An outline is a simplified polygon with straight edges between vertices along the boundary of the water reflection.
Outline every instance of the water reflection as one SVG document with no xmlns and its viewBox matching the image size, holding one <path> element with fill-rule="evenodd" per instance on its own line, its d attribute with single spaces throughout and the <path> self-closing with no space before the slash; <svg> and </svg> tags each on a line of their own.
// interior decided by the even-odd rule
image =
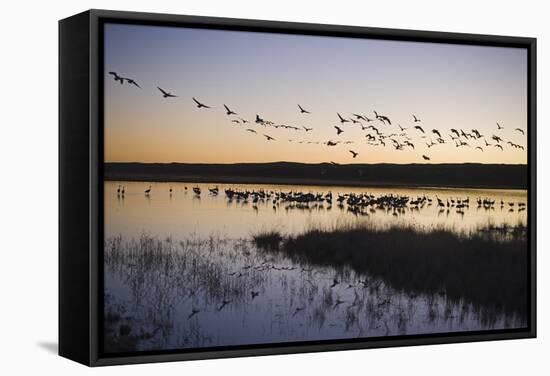
<svg viewBox="0 0 550 376">
<path fill-rule="evenodd" d="M 525 243 L 523 236 L 506 230 L 526 221 L 526 209 L 519 210 L 526 201 L 526 191 L 498 190 L 400 189 L 253 185 L 221 185 L 209 184 L 106 182 L 105 187 L 105 344 L 106 352 L 167 349 L 349 338 L 524 327 L 527 322 L 521 306 L 522 287 L 503 295 L 493 294 L 496 285 L 508 280 L 505 273 L 513 274 L 512 283 L 522 278 Z M 314 229 L 351 226 L 361 222 L 373 228 L 388 228 L 397 224 L 405 228 L 439 229 L 451 229 L 435 240 L 446 239 L 442 247 L 436 242 L 426 254 L 424 247 L 411 248 L 411 260 L 401 258 L 386 265 L 396 273 L 384 268 L 384 262 L 374 265 L 372 259 L 357 256 L 362 250 L 355 234 L 326 232 L 323 237 L 315 236 Z M 456 276 L 466 275 L 462 270 L 452 267 L 438 278 L 433 271 L 444 270 L 446 260 L 463 247 L 487 249 L 494 236 L 506 246 L 492 243 L 496 248 L 479 258 L 476 251 L 461 253 L 464 270 L 469 270 L 470 292 L 457 289 Z M 305 202 L 281 198 L 281 193 L 299 192 L 325 199 Z M 482 236 L 470 241 L 452 233 L 476 233 L 491 223 L 491 239 Z M 271 192 L 269 196 L 228 197 L 226 191 Z M 413 281 L 415 275 L 397 271 L 407 269 L 409 264 L 434 283 Z M 380 197 L 408 197 L 407 205 L 381 203 Z M 421 243 L 402 236 L 379 240 L 379 244 L 394 243 Z M 252 239 L 254 233 L 275 233 L 263 243 Z M 355 205 L 357 197 L 376 200 L 372 205 Z M 338 245 L 347 241 L 353 245 L 339 249 Z M 497 274 L 492 274 L 491 265 L 499 265 Z M 117 191 L 119 185 L 126 187 L 124 195 Z M 431 261 L 418 263 L 418 256 Z M 396 254 L 380 253 L 391 258 Z M 332 203 L 326 199 L 331 191 Z"/>
<path fill-rule="evenodd" d="M 365 188 L 238 184 L 153 183 L 131 182 L 106 182 L 104 186 L 105 192 L 105 226 L 106 236 L 122 235 L 135 237 L 144 232 L 161 236 L 185 237 L 194 234 L 207 236 L 213 233 L 222 233 L 237 238 L 250 235 L 258 231 L 275 228 L 284 233 L 293 234 L 299 233 L 310 227 L 331 226 L 359 219 L 383 226 L 399 223 L 431 228 L 443 225 L 454 228 L 459 231 L 468 231 L 490 223 L 497 226 L 505 224 L 513 226 L 527 222 L 527 211 L 524 206 L 527 202 L 527 195 L 525 190 L 402 188 Z M 388 195 L 409 197 L 411 201 L 426 197 L 424 205 L 413 205 L 409 203 L 398 211 L 381 210 L 373 206 L 354 212 L 346 202 L 338 202 L 338 197 L 347 194 L 366 194 L 378 197 Z M 250 195 L 247 200 L 235 198 L 228 199 L 225 193 L 227 189 L 236 191 L 291 192 L 300 192 L 325 195 L 331 191 L 333 198 L 331 205 L 326 201 L 308 203 L 275 201 L 271 199 L 259 199 L 255 201 Z M 119 185 L 125 185 L 126 192 L 122 200 L 116 191 Z M 457 207 L 458 201 L 469 199 L 469 207 Z M 478 205 L 478 199 L 494 202 L 492 206 Z M 208 190 L 219 188 L 219 192 L 216 196 Z M 148 196 L 143 192 L 151 185 L 151 192 Z M 200 189 L 201 195 L 194 194 L 193 188 Z M 442 201 L 444 207 L 439 206 L 438 199 Z M 172 186 L 172 195 L 168 192 Z"/>
</svg>

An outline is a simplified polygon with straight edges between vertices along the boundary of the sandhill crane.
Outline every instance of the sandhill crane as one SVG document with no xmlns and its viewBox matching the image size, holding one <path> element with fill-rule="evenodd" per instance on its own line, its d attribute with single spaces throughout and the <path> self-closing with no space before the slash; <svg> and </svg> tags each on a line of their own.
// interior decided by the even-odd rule
<svg viewBox="0 0 550 376">
<path fill-rule="evenodd" d="M 357 157 L 358 153 L 352 150 L 349 150 L 349 151 L 352 155 L 354 159 Z"/>
<path fill-rule="evenodd" d="M 503 138 L 498 137 L 500 136 L 493 135 L 492 138 L 494 140 L 498 143 L 499 143 L 504 140 L 501 139 Z"/>
<path fill-rule="evenodd" d="M 125 194 L 125 186 L 122 186 L 121 193 L 122 196 L 126 195 Z"/>
<path fill-rule="evenodd" d="M 124 78 L 118 75 L 116 72 L 111 71 L 107 73 L 111 75 L 114 77 L 114 82 L 119 81 L 121 85 L 124 83 Z"/>
<path fill-rule="evenodd" d="M 171 185 L 169 189 L 169 194 L 171 195 L 173 191 L 173 189 Z"/>
<path fill-rule="evenodd" d="M 128 78 L 123 78 L 124 81 L 125 79 L 127 83 L 135 86 L 141 89 L 141 87 L 134 79 Z"/>
<path fill-rule="evenodd" d="M 504 129 L 504 127 L 502 127 L 497 121 L 496 126 L 497 124 L 497 129 L 500 130 Z"/>
<path fill-rule="evenodd" d="M 121 186 L 119 184 L 117 190 L 117 195 L 120 195 L 121 190 Z"/>
<path fill-rule="evenodd" d="M 436 129 L 432 129 L 432 133 L 437 134 L 440 139 L 441 137 L 441 136 L 440 132 Z"/>
<path fill-rule="evenodd" d="M 380 115 L 375 111 L 373 111 L 377 119 L 378 119 L 384 123 L 385 122 L 386 122 L 390 125 L 391 125 L 391 121 L 390 120 L 387 116 L 381 115 Z"/>
<path fill-rule="evenodd" d="M 430 160 L 430 158 L 428 156 L 424 155 L 422 155 L 423 159 L 426 160 Z"/>
<path fill-rule="evenodd" d="M 365 117 L 363 115 L 357 114 L 353 114 L 353 116 L 355 116 L 357 120 L 360 120 L 367 121 Z"/>
<path fill-rule="evenodd" d="M 398 125 L 398 126 L 402 132 L 403 132 L 409 128 L 403 127 L 399 124 Z"/>
<path fill-rule="evenodd" d="M 259 124 L 265 125 L 265 122 L 257 113 L 256 116 L 255 122 Z"/>
<path fill-rule="evenodd" d="M 337 143 L 330 140 L 325 143 L 327 146 L 336 146 L 337 144 Z"/>
<path fill-rule="evenodd" d="M 145 195 L 148 196 L 150 195 L 152 188 L 151 184 L 149 187 L 149 188 L 144 191 Z"/>
<path fill-rule="evenodd" d="M 267 141 L 275 141 L 275 138 L 272 137 L 266 134 L 263 134 L 264 137 L 266 137 Z"/>
<path fill-rule="evenodd" d="M 310 112 L 306 110 L 299 104 L 297 105 L 300 111 L 300 113 L 310 114 Z"/>
<path fill-rule="evenodd" d="M 201 109 L 200 108 L 210 109 L 211 107 L 204 104 L 200 102 L 194 97 L 192 97 L 192 100 L 196 103 L 197 107 L 197 108 Z"/>
<path fill-rule="evenodd" d="M 249 128 L 245 130 L 248 132 L 257 134 L 257 131 L 253 129 Z"/>
<path fill-rule="evenodd" d="M 313 129 L 314 128 L 310 128 L 303 126 L 302 127 L 305 131 L 306 132 L 312 131 Z"/>
<path fill-rule="evenodd" d="M 455 129 L 451 129 L 451 133 L 457 134 L 456 135 L 457 137 L 461 137 L 460 136 L 459 132 Z"/>
<path fill-rule="evenodd" d="M 334 126 L 335 130 L 336 128 L 337 134 L 338 135 L 339 135 L 344 132 L 342 129 L 337 126 Z"/>
<path fill-rule="evenodd" d="M 496 144 L 493 146 L 500 148 L 502 151 L 503 149 L 502 145 L 498 144 Z"/>
<path fill-rule="evenodd" d="M 172 93 L 166 91 L 159 87 L 157 87 L 159 91 L 163 94 L 163 98 L 168 98 L 177 97 L 177 96 L 172 94 Z"/>
<path fill-rule="evenodd" d="M 522 130 L 523 129 L 518 128 L 514 129 L 519 132 L 523 135 L 526 133 Z"/>
<path fill-rule="evenodd" d="M 345 119 L 338 113 L 337 114 L 338 118 L 339 116 L 340 121 L 342 124 L 346 122 L 349 122 L 349 120 Z"/>
<path fill-rule="evenodd" d="M 237 115 L 237 113 L 229 109 L 227 105 L 223 104 L 225 105 L 223 105 L 226 110 L 226 115 Z"/>
<path fill-rule="evenodd" d="M 414 128 L 422 132 L 423 133 L 425 133 L 422 127 L 417 125 L 418 126 L 414 126 Z"/>
<path fill-rule="evenodd" d="M 478 146 L 474 149 L 478 149 L 483 152 L 484 151 L 482 147 L 480 146 Z"/>
<path fill-rule="evenodd" d="M 413 113 L 412 117 L 413 115 L 414 122 L 421 122 L 420 118 L 419 120 Z"/>
</svg>

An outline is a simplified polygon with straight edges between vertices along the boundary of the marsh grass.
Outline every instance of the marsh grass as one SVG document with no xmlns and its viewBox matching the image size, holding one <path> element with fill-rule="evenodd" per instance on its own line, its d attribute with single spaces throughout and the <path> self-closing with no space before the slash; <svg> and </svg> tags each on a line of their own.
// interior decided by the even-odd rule
<svg viewBox="0 0 550 376">
<path fill-rule="evenodd" d="M 409 293 L 436 294 L 443 295 L 455 302 L 464 300 L 498 313 L 516 314 L 523 318 L 527 316 L 527 271 L 528 253 L 524 227 L 517 229 L 491 227 L 470 234 L 460 233 L 444 228 L 438 228 L 426 231 L 409 226 L 397 226 L 379 229 L 369 225 L 354 225 L 346 225 L 322 229 L 309 229 L 301 234 L 285 237 L 276 251 L 284 254 L 297 262 L 305 262 L 319 266 L 349 267 L 360 273 L 367 273 L 372 277 L 382 279 L 396 289 Z M 506 237 L 498 237 L 493 235 L 506 231 Z M 273 246 L 264 249 L 273 252 Z"/>
</svg>

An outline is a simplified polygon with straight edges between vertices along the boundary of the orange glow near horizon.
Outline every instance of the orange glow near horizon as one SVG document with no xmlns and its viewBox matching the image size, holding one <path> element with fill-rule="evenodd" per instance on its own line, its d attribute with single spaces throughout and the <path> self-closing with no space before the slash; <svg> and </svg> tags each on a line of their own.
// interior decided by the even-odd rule
<svg viewBox="0 0 550 376">
<path fill-rule="evenodd" d="M 527 51 L 519 49 L 267 34 L 122 25 L 108 25 L 105 34 L 105 71 L 116 71 L 139 82 L 141 89 L 127 83 L 121 85 L 105 74 L 104 162 L 211 163 L 267 162 L 286 161 L 312 163 L 333 161 L 339 163 L 527 163 Z M 365 135 L 373 130 L 362 130 L 359 124 L 339 123 L 337 112 L 349 119 L 355 113 L 374 118 L 374 110 L 390 117 L 392 126 L 376 120 L 362 125 L 375 125 L 386 137 L 386 146 L 368 144 Z M 467 140 L 470 146 L 456 147 L 450 136 L 452 127 L 469 133 L 476 128 L 485 138 Z M 299 127 L 299 131 L 254 124 L 256 114 L 275 123 Z M 395 150 L 389 137 L 404 142 L 407 136 L 415 146 Z M 485 144 L 485 140 L 494 145 L 493 134 L 502 137 L 503 150 Z M 428 147 L 437 137 L 431 129 L 438 129 L 446 143 Z M 157 85 L 176 94 L 178 98 L 162 98 Z M 214 108 L 198 109 L 190 97 L 194 97 Z M 240 115 L 226 116 L 224 103 Z M 237 125 L 230 121 L 241 117 L 251 122 Z M 321 143 L 329 140 L 342 142 L 332 148 Z M 300 114 L 297 103 L 304 106 L 312 114 Z M 412 114 L 416 114 L 422 121 L 414 124 Z M 422 126 L 426 134 L 414 129 L 415 124 Z M 344 132 L 337 136 L 334 126 L 342 128 Z M 274 137 L 276 141 L 267 141 L 263 134 Z M 397 124 L 407 128 L 405 137 Z M 521 146 L 525 149 L 509 146 L 508 142 Z M 349 150 L 359 152 L 354 159 Z M 505 128 L 498 131 L 497 121 Z M 305 133 L 303 126 L 314 129 Z M 229 43 L 233 49 L 221 48 Z"/>
</svg>

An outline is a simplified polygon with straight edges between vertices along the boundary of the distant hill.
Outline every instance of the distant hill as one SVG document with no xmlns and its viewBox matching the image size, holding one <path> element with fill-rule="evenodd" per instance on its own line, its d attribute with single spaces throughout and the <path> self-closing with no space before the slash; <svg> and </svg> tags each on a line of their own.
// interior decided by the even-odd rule
<svg viewBox="0 0 550 376">
<path fill-rule="evenodd" d="M 332 185 L 363 186 L 419 186 L 527 189 L 528 170 L 526 165 L 485 164 L 332 164 L 328 163 L 312 164 L 285 162 L 267 163 L 203 164 L 169 163 L 104 163 L 104 180 L 157 181 L 172 181 L 248 183 L 299 184 Z"/>
</svg>

